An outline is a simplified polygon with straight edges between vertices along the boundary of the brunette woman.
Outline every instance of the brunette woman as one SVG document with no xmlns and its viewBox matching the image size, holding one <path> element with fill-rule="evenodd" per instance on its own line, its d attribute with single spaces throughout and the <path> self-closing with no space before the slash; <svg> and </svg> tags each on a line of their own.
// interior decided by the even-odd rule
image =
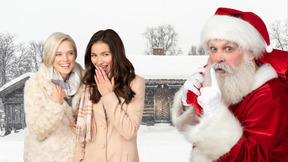
<svg viewBox="0 0 288 162">
<path fill-rule="evenodd" d="M 77 145 L 74 160 L 76 162 L 82 161 L 89 162 L 138 162 L 139 158 L 137 148 L 137 133 L 141 122 L 144 105 L 145 82 L 142 77 L 135 75 L 134 68 L 130 61 L 126 58 L 124 46 L 120 37 L 115 31 L 109 29 L 107 30 L 101 30 L 95 33 L 90 40 L 87 46 L 85 56 L 85 62 L 86 72 L 83 79 L 84 86 L 77 121 L 77 137 L 79 142 Z"/>
</svg>

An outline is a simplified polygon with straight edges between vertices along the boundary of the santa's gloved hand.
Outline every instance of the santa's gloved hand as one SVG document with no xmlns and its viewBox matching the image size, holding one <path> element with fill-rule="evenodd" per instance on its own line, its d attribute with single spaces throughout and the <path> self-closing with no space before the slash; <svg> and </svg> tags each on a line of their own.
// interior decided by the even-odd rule
<svg viewBox="0 0 288 162">
<path fill-rule="evenodd" d="M 199 89 L 201 88 L 204 81 L 204 76 L 205 68 L 201 67 L 202 68 L 199 68 L 188 78 L 184 84 L 184 89 L 187 89 L 187 91 L 189 90 L 196 94 L 198 97 L 200 94 L 200 93 Z"/>
<path fill-rule="evenodd" d="M 203 81 L 204 83 L 204 76 L 205 68 L 201 67 L 202 68 L 199 68 L 188 78 L 184 84 L 182 94 L 182 102 L 184 106 L 186 106 L 188 105 L 186 101 L 187 99 L 187 94 L 188 90 L 189 90 L 196 94 L 197 96 L 200 95 L 200 91 L 199 90 L 202 86 Z"/>
<path fill-rule="evenodd" d="M 218 109 L 221 104 L 221 92 L 219 88 L 218 82 L 216 76 L 214 68 L 211 68 L 210 72 L 211 78 L 211 83 L 212 81 L 211 87 L 205 87 L 201 88 L 201 95 L 197 98 L 198 103 L 203 109 L 204 114 L 205 114 L 210 117 L 214 116 L 213 115 Z"/>
</svg>

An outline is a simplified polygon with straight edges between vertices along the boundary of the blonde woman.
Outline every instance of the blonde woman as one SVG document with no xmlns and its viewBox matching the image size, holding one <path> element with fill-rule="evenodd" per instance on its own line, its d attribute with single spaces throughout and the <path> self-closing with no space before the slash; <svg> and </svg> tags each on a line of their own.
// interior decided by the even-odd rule
<svg viewBox="0 0 288 162">
<path fill-rule="evenodd" d="M 75 123 L 75 118 L 77 114 L 79 102 L 81 95 L 81 81 L 83 70 L 81 66 L 75 62 L 77 55 L 76 45 L 71 37 L 65 33 L 56 32 L 49 36 L 45 43 L 44 52 L 44 64 L 40 66 L 39 71 L 26 82 L 24 90 L 24 105 L 27 128 L 25 130 L 24 153 L 24 162 L 67 162 L 72 161 L 75 145 L 76 147 L 76 135 L 73 131 L 72 125 Z"/>
</svg>

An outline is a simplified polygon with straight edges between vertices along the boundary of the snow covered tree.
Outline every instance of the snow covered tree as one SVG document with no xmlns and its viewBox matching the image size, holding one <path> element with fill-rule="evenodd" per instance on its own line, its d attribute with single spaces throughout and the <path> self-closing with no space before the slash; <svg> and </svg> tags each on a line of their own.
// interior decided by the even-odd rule
<svg viewBox="0 0 288 162">
<path fill-rule="evenodd" d="M 33 71 L 33 63 L 31 59 L 30 60 L 29 52 L 26 50 L 28 49 L 26 45 L 24 43 L 20 43 L 18 46 L 18 48 L 17 53 L 18 53 L 17 57 L 15 57 L 13 62 L 13 66 L 18 67 L 15 69 L 11 69 L 11 73 L 15 74 L 14 75 L 13 78 L 17 77 L 25 73 Z"/>
<path fill-rule="evenodd" d="M 281 23 L 281 22 L 277 20 L 273 22 L 270 28 L 270 35 L 271 43 L 273 43 L 274 47 L 281 50 L 288 50 L 288 19 Z"/>
<path fill-rule="evenodd" d="M 7 33 L 0 33 L 0 87 L 6 83 L 7 82 L 25 73 L 30 72 L 34 72 L 38 71 L 38 68 L 40 64 L 44 61 L 43 53 L 44 49 L 44 42 L 42 41 L 37 41 L 39 42 L 32 41 L 27 44 L 23 43 L 21 43 L 15 44 L 15 34 Z"/>
<path fill-rule="evenodd" d="M 206 54 L 204 49 L 200 44 L 197 49 L 197 54 L 200 55 L 205 55 Z"/>
<path fill-rule="evenodd" d="M 17 48 L 14 42 L 15 40 L 15 35 L 10 33 L 0 33 L 0 79 L 0 86 L 4 85 L 8 80 L 7 81 L 7 77 L 11 76 L 13 74 L 9 73 L 9 69 L 13 68 L 17 68 L 18 67 L 13 67 L 12 68 L 15 57 L 15 52 Z"/>
<path fill-rule="evenodd" d="M 147 44 L 147 49 L 145 53 L 149 55 L 152 55 L 153 48 L 163 48 L 164 55 L 178 55 L 182 53 L 181 49 L 177 49 L 176 45 L 177 43 L 177 38 L 178 36 L 174 29 L 174 27 L 170 25 L 161 25 L 157 27 L 155 27 L 147 28 L 145 32 L 143 34 L 147 41 L 146 46 Z"/>
<path fill-rule="evenodd" d="M 188 54 L 189 55 L 197 55 L 197 50 L 196 52 L 197 48 L 195 45 L 192 45 L 190 50 Z"/>
<path fill-rule="evenodd" d="M 192 45 L 190 50 L 188 54 L 189 55 L 204 55 L 208 54 L 207 52 L 206 54 L 204 49 L 200 44 L 198 47 L 194 45 Z"/>
<path fill-rule="evenodd" d="M 37 41 L 31 41 L 30 43 L 29 41 L 28 48 L 28 52 L 31 60 L 33 64 L 33 68 L 34 67 L 32 71 L 34 72 L 38 71 L 38 66 L 39 68 L 40 64 L 44 62 L 44 54 L 43 56 L 44 48 L 44 41 L 40 41 L 36 42 Z"/>
<path fill-rule="evenodd" d="M 14 74 L 14 78 L 28 72 L 37 72 L 40 65 L 44 60 L 43 54 L 44 50 L 44 42 L 42 41 L 37 42 L 33 41 L 32 41 L 27 44 L 22 43 L 18 45 L 17 55 L 18 56 L 13 59 L 13 66 L 17 67 L 19 67 L 15 69 L 11 69 L 12 73 Z"/>
</svg>

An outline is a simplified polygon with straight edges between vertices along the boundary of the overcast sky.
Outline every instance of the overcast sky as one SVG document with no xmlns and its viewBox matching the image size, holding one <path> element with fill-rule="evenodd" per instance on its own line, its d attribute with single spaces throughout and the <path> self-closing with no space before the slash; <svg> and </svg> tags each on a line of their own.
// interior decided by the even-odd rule
<svg viewBox="0 0 288 162">
<path fill-rule="evenodd" d="M 246 11 L 251 11 L 257 14 L 263 19 L 267 26 L 276 20 L 283 20 L 287 18 L 287 0 L 229 0 L 144 0 L 140 1 L 136 0 L 93 0 L 20 0 L 0 0 L 0 32 L 7 32 L 14 33 L 18 36 L 17 40 L 27 42 L 33 40 L 45 40 L 52 33 L 58 31 L 66 33 L 72 36 L 76 43 L 78 48 L 78 56 L 77 61 L 83 65 L 83 57 L 86 46 L 90 38 L 97 30 L 112 28 L 119 34 L 123 41 L 126 48 L 127 55 L 144 54 L 145 48 L 145 41 L 143 34 L 147 27 L 151 27 L 166 24 L 170 24 L 174 26 L 175 30 L 178 34 L 178 45 L 182 50 L 186 55 L 192 45 L 199 45 L 199 39 L 202 26 L 209 16 L 212 16 L 218 7 L 228 7 Z"/>
</svg>

